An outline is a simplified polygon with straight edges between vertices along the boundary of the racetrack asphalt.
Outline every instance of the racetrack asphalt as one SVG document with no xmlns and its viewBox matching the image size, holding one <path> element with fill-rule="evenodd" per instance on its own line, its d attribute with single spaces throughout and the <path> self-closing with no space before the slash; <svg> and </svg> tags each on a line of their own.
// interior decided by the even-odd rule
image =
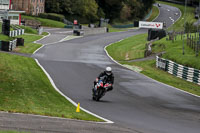
<svg viewBox="0 0 200 133">
<path fill-rule="evenodd" d="M 139 30 L 131 30 L 127 32 L 110 33 L 88 36 L 62 42 L 56 42 L 54 34 L 59 37 L 59 33 L 63 36 L 64 33 L 60 29 L 48 30 L 54 38 L 49 37 L 40 41 L 46 45 L 33 55 L 46 70 L 50 75 L 59 90 L 67 96 L 77 103 L 80 102 L 82 107 L 94 113 L 112 121 L 116 123 L 112 124 L 100 124 L 73 120 L 53 118 L 47 118 L 36 116 L 23 115 L 0 113 L 1 121 L 0 129 L 18 129 L 34 132 L 93 132 L 91 133 L 108 132 L 112 133 L 123 132 L 132 133 L 136 132 L 141 133 L 199 133 L 200 129 L 200 98 L 194 96 L 183 92 L 176 89 L 153 80 L 145 76 L 122 67 L 112 61 L 106 54 L 103 48 L 109 44 L 131 36 L 143 33 L 147 31 L 143 29 Z M 99 73 L 104 70 L 106 66 L 112 66 L 115 77 L 114 90 L 105 95 L 100 102 L 96 102 L 92 101 L 91 89 L 94 80 Z M 171 19 L 178 10 L 178 9 L 169 6 L 163 5 L 160 8 L 160 16 L 154 21 L 165 21 L 168 27 L 173 23 Z M 50 41 L 55 43 L 54 44 L 48 45 Z M 9 128 L 8 124 L 13 125 Z M 42 128 L 38 128 L 41 124 Z"/>
</svg>

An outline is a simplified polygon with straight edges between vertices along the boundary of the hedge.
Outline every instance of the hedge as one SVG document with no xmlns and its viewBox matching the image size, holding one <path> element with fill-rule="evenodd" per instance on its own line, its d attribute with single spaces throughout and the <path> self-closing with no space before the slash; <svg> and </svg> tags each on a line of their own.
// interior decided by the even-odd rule
<svg viewBox="0 0 200 133">
<path fill-rule="evenodd" d="M 41 13 L 40 12 L 39 17 L 47 19 L 51 19 L 57 21 L 61 21 L 62 23 L 65 17 L 63 16 L 65 15 L 62 15 L 54 13 Z"/>
</svg>

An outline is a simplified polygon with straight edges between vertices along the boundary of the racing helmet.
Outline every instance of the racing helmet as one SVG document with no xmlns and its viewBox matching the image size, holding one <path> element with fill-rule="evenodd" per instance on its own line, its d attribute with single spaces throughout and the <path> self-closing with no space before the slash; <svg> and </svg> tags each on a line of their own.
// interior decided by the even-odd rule
<svg viewBox="0 0 200 133">
<path fill-rule="evenodd" d="M 107 75 L 111 75 L 112 71 L 112 68 L 110 67 L 106 67 L 106 71 L 105 71 Z"/>
</svg>

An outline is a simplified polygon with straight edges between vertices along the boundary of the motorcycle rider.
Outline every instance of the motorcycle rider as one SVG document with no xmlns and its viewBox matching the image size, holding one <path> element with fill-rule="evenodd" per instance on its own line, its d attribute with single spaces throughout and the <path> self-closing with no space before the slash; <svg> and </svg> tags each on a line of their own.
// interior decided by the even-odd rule
<svg viewBox="0 0 200 133">
<path fill-rule="evenodd" d="M 104 77 L 105 82 L 110 84 L 110 85 L 107 89 L 107 91 L 109 91 L 113 90 L 114 76 L 112 72 L 112 68 L 110 67 L 106 67 L 106 70 L 100 73 L 100 74 L 96 79 L 96 81 L 94 81 L 94 86 L 95 86 L 97 82 L 98 82 L 101 77 Z"/>
</svg>

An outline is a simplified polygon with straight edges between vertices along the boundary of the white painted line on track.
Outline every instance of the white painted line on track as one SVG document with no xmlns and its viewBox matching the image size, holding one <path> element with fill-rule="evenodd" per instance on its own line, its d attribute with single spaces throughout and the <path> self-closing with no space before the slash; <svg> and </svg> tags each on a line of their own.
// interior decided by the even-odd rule
<svg viewBox="0 0 200 133">
<path fill-rule="evenodd" d="M 43 45 L 35 51 L 34 52 L 33 54 L 37 53 L 40 49 L 44 47 L 46 45 Z"/>
<path fill-rule="evenodd" d="M 71 35 L 67 36 L 58 42 L 62 42 L 74 39 L 84 37 L 82 36 L 76 36 Z"/>
<path fill-rule="evenodd" d="M 68 36 L 66 36 L 66 37 L 60 40 L 59 42 L 62 42 L 66 39 L 70 37 Z"/>
<path fill-rule="evenodd" d="M 40 39 L 36 41 L 33 42 L 35 43 L 39 43 L 37 42 L 45 38 L 50 36 L 51 34 L 52 33 L 48 32 L 47 31 L 48 35 L 43 37 Z M 39 44 L 41 44 L 40 42 Z M 42 43 L 42 45 L 43 45 L 43 44 Z"/>
<path fill-rule="evenodd" d="M 56 86 L 53 80 L 47 72 L 42 66 L 36 58 L 35 60 L 36 62 L 44 72 L 47 76 L 52 85 L 55 89 L 57 92 L 58 92 L 70 102 L 71 102 L 76 108 L 78 104 L 76 103 L 71 99 L 62 93 Z M 105 121 L 107 122 L 94 122 L 97 123 L 111 123 L 109 124 L 115 123 L 111 121 L 95 114 L 81 107 L 80 108 L 80 109 L 87 113 L 96 117 Z"/>
<path fill-rule="evenodd" d="M 43 37 L 44 38 L 42 38 L 38 40 L 33 42 L 34 43 L 39 43 L 37 42 L 45 38 L 50 36 L 51 34 L 52 33 L 48 32 L 48 35 Z M 33 52 L 33 54 L 37 53 L 37 52 L 46 45 L 42 44 L 44 46 L 42 46 Z M 39 44 L 41 44 L 40 42 Z"/>
<path fill-rule="evenodd" d="M 47 72 L 39 62 L 36 58 L 35 60 L 38 65 L 43 71 L 47 76 L 52 85 L 56 91 L 62 95 L 64 97 L 76 107 L 77 107 L 78 104 L 76 103 L 71 99 L 62 93 L 56 86 L 53 80 Z M 81 110 L 100 119 L 101 119 L 106 122 L 92 122 L 94 123 L 98 123 L 102 124 L 100 123 L 104 124 L 106 123 L 109 124 L 113 124 L 114 122 L 105 118 L 102 117 L 87 110 L 81 107 L 80 108 Z M 33 54 L 34 54 L 39 51 L 39 50 L 45 46 L 44 44 L 43 46 L 37 49 Z M 58 43 L 57 41 L 56 43 Z M 48 117 L 47 115 L 46 117 Z M 51 118 L 50 116 L 49 118 Z"/>
<path fill-rule="evenodd" d="M 149 77 L 141 73 L 139 73 L 150 79 L 165 86 L 172 88 L 185 93 L 193 96 L 196 97 L 200 98 L 200 96 L 193 94 L 183 90 L 177 88 L 163 83 Z M 107 47 L 113 44 L 114 43 L 112 43 L 108 44 L 108 45 L 104 47 L 104 50 L 109 58 L 114 62 L 119 65 L 123 67 L 133 71 L 133 70 L 124 66 L 112 58 L 108 53 L 106 49 Z M 127 38 L 123 39 L 119 41 L 117 42 L 119 42 L 126 39 Z"/>
</svg>

